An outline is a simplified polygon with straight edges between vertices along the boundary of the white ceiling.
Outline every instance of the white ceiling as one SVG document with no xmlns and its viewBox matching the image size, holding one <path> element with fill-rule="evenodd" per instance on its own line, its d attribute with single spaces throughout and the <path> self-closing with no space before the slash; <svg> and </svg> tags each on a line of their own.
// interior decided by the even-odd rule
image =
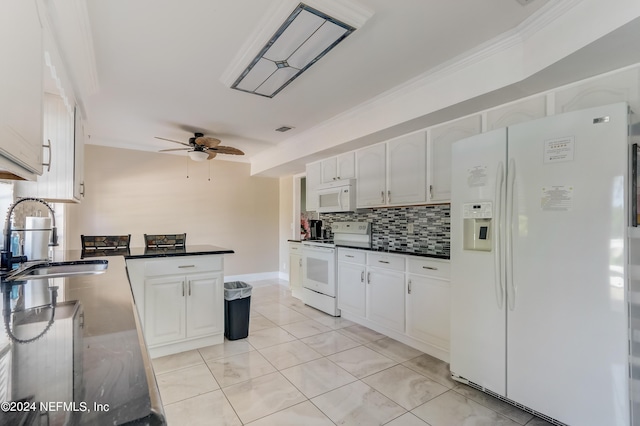
<svg viewBox="0 0 640 426">
<path fill-rule="evenodd" d="M 82 39 L 94 42 L 86 51 L 93 53 L 97 72 L 92 90 L 78 90 L 88 121 L 92 144 L 153 151 L 176 147 L 170 142 L 156 140 L 154 136 L 186 141 L 195 130 L 221 139 L 223 144 L 243 149 L 246 160 L 316 126 L 446 62 L 519 25 L 529 16 L 547 4 L 547 0 L 535 0 L 525 7 L 515 0 L 400 0 L 359 0 L 359 4 L 373 12 L 372 17 L 337 47 L 272 99 L 232 90 L 221 82 L 221 77 L 249 39 L 283 3 L 297 5 L 291 0 L 188 0 L 159 2 L 154 0 L 86 0 L 89 27 Z M 273 131 L 284 124 L 296 128 L 286 133 Z M 61 18 L 57 29 L 65 25 Z"/>
</svg>

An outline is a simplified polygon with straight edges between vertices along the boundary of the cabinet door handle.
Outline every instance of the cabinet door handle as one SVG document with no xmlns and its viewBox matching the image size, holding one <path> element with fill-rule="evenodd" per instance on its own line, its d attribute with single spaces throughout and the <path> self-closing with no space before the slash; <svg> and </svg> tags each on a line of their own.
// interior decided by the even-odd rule
<svg viewBox="0 0 640 426">
<path fill-rule="evenodd" d="M 191 282 L 189 279 L 188 284 L 188 295 L 191 296 Z"/>
<path fill-rule="evenodd" d="M 194 265 L 182 265 L 178 266 L 178 268 L 191 268 L 196 266 Z"/>
<path fill-rule="evenodd" d="M 424 266 L 421 268 L 425 269 L 430 270 L 438 270 L 438 268 L 437 267 Z"/>
<path fill-rule="evenodd" d="M 411 294 L 411 290 L 412 282 L 410 279 L 408 282 L 408 294 Z"/>
<path fill-rule="evenodd" d="M 429 185 L 429 198 L 430 200 L 433 199 L 433 185 Z"/>
<path fill-rule="evenodd" d="M 368 272 L 367 275 L 367 284 L 370 284 L 371 280 L 370 279 L 370 272 Z"/>
<path fill-rule="evenodd" d="M 300 257 L 299 262 L 299 266 L 302 267 L 302 260 Z"/>
<path fill-rule="evenodd" d="M 184 298 L 185 294 L 185 283 L 186 282 L 182 281 L 182 295 Z"/>
<path fill-rule="evenodd" d="M 384 195 L 384 191 L 381 191 L 381 202 L 384 203 L 385 201 Z"/>
<path fill-rule="evenodd" d="M 80 195 L 83 197 L 85 197 L 85 183 L 83 182 L 81 182 L 80 185 L 82 189 L 81 188 Z"/>
<path fill-rule="evenodd" d="M 42 163 L 42 165 L 47 167 L 47 172 L 50 172 L 51 165 L 52 159 L 52 147 L 50 139 L 47 140 L 48 144 L 43 144 L 43 147 L 48 149 L 49 152 L 48 161 L 47 163 Z"/>
<path fill-rule="evenodd" d="M 362 271 L 361 274 L 361 281 L 363 284 L 364 280 L 364 271 Z"/>
<path fill-rule="evenodd" d="M 390 190 L 386 193 L 388 193 L 387 200 L 388 203 L 391 203 L 391 195 Z"/>
<path fill-rule="evenodd" d="M 377 262 L 387 264 L 391 263 L 388 261 L 380 260 Z"/>
</svg>

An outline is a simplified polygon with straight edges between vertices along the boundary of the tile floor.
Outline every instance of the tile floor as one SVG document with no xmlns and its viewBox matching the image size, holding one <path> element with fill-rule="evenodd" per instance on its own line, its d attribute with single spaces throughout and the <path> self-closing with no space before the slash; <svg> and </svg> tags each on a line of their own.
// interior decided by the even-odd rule
<svg viewBox="0 0 640 426">
<path fill-rule="evenodd" d="M 459 425 L 472 426 L 550 426 L 546 422 L 476 390 L 449 379 L 448 364 L 369 329 L 340 318 L 334 318 L 307 306 L 291 296 L 289 291 L 277 280 L 252 282 L 250 332 L 247 339 L 232 341 L 225 340 L 223 344 L 155 359 L 153 363 L 169 426 L 184 425 L 322 426 L 326 425 L 453 426 Z"/>
</svg>

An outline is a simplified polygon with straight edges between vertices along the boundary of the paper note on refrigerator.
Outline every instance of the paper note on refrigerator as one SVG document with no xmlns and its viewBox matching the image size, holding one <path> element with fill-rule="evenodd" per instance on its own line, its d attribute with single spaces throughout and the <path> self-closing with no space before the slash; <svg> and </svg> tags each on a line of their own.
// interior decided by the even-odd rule
<svg viewBox="0 0 640 426">
<path fill-rule="evenodd" d="M 468 168 L 467 183 L 469 187 L 481 187 L 486 186 L 487 182 L 487 165 L 483 166 L 479 165 L 469 169 Z"/>
<path fill-rule="evenodd" d="M 572 209 L 573 197 L 573 186 L 552 186 L 550 187 L 543 187 L 542 190 L 541 207 L 543 211 L 569 211 Z"/>
<path fill-rule="evenodd" d="M 574 160 L 574 136 L 568 136 L 568 137 L 546 140 L 544 144 L 544 163 L 554 163 L 572 161 Z"/>
</svg>

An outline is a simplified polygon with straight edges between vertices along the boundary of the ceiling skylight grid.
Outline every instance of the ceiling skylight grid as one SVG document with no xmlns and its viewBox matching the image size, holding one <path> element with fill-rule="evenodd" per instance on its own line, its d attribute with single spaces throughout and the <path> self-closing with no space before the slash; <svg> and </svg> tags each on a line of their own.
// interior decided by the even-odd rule
<svg viewBox="0 0 640 426">
<path fill-rule="evenodd" d="M 300 3 L 261 50 L 258 54 L 230 87 L 243 91 L 271 98 L 279 92 L 345 38 L 355 30 L 355 28 L 304 4 Z"/>
</svg>

